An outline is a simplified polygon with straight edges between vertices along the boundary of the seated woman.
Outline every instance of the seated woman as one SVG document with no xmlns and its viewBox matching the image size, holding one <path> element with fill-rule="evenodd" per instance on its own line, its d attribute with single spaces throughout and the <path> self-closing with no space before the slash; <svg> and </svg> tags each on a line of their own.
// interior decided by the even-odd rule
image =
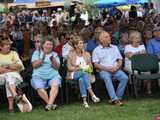
<svg viewBox="0 0 160 120">
<path fill-rule="evenodd" d="M 79 36 L 74 36 L 73 39 L 72 43 L 74 48 L 69 54 L 68 60 L 67 63 L 68 72 L 67 79 L 70 79 L 78 81 L 79 83 L 80 90 L 81 96 L 83 99 L 83 104 L 85 108 L 88 108 L 89 106 L 86 100 L 87 94 L 87 89 L 89 93 L 90 94 L 93 101 L 94 102 L 98 102 L 101 100 L 97 97 L 96 97 L 91 87 L 90 81 L 91 77 L 89 73 L 91 72 L 93 68 L 92 67 L 91 58 L 89 53 L 84 51 L 84 44 L 82 40 Z"/>
<path fill-rule="evenodd" d="M 141 54 L 146 53 L 145 47 L 142 43 L 141 45 L 142 41 L 141 33 L 140 33 L 137 31 L 132 31 L 129 36 L 130 44 L 126 45 L 124 52 L 125 56 L 125 64 L 124 71 L 125 69 L 128 73 L 132 73 L 131 62 L 130 58 L 134 55 L 137 54 Z M 144 86 L 145 87 L 147 88 L 147 93 L 150 94 L 151 94 L 151 82 L 149 81 L 145 81 Z"/>
<path fill-rule="evenodd" d="M 146 52 L 145 48 L 143 44 L 141 46 L 142 41 L 140 40 L 142 40 L 141 35 L 138 31 L 131 31 L 130 35 L 129 33 L 129 38 L 130 44 L 126 45 L 125 48 L 124 52 L 125 56 L 125 70 L 126 70 L 130 73 L 132 72 L 131 65 L 131 61 L 130 59 L 133 55 L 138 54 L 142 54 Z"/>
<path fill-rule="evenodd" d="M 20 59 L 17 53 L 17 52 L 10 50 L 11 46 L 11 42 L 12 43 L 9 38 L 7 38 L 1 37 L 0 40 L 0 85 L 5 85 L 6 88 L 6 92 L 9 105 L 9 109 L 8 107 L 9 112 L 14 112 L 14 99 L 16 103 L 17 102 L 23 97 L 19 95 L 18 96 L 16 86 L 22 82 L 23 81 L 21 76 L 20 76 L 19 72 L 24 69 L 24 67 L 21 60 Z"/>
<path fill-rule="evenodd" d="M 50 111 L 48 110 L 56 109 L 57 105 L 55 104 L 54 103 L 58 93 L 59 87 L 59 86 L 61 83 L 61 78 L 58 72 L 59 66 L 60 68 L 59 59 L 57 53 L 56 53 L 52 51 L 54 46 L 53 41 L 50 37 L 47 36 L 46 38 L 45 36 L 41 43 L 41 50 L 35 50 L 32 56 L 32 62 L 33 70 L 31 84 L 33 88 L 37 90 L 38 94 L 44 101 L 46 103 L 45 110 Z M 49 95 L 48 95 L 46 90 L 45 89 L 49 88 L 50 86 L 50 91 Z"/>
</svg>

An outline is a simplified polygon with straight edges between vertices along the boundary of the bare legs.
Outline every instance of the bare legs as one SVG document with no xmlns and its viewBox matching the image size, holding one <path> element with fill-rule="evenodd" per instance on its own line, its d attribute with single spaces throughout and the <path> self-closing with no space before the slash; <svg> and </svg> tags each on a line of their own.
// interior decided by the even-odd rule
<svg viewBox="0 0 160 120">
<path fill-rule="evenodd" d="M 59 87 L 57 86 L 52 86 L 50 92 L 48 97 L 48 95 L 46 90 L 42 89 L 37 89 L 38 95 L 44 100 L 46 104 L 53 104 L 54 103 L 58 93 Z"/>
</svg>

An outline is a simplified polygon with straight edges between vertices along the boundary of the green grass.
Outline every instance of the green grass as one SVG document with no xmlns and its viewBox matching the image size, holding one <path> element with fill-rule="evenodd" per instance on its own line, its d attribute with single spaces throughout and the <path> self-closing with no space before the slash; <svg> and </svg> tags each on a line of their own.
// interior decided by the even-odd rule
<svg viewBox="0 0 160 120">
<path fill-rule="evenodd" d="M 154 120 L 155 116 L 158 116 L 156 115 L 160 114 L 160 102 L 159 98 L 146 98 L 137 100 L 134 99 L 125 101 L 125 105 L 120 107 L 121 106 L 117 106 L 109 105 L 106 100 L 105 102 L 104 99 L 101 103 L 97 104 L 91 104 L 90 102 L 90 108 L 88 109 L 83 108 L 80 103 L 81 102 L 74 103 L 67 105 L 63 105 L 59 107 L 60 108 L 55 111 L 53 111 L 45 112 L 42 106 L 36 106 L 31 113 L 21 113 L 17 112 L 13 114 L 10 114 L 6 112 L 8 110 L 4 107 L 0 107 L 0 120 Z"/>
</svg>

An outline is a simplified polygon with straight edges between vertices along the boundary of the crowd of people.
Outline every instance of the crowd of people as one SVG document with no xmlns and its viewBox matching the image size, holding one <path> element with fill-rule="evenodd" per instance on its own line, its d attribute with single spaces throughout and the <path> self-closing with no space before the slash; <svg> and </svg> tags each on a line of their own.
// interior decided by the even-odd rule
<svg viewBox="0 0 160 120">
<path fill-rule="evenodd" d="M 106 91 L 109 95 L 109 103 L 116 105 L 123 105 L 123 98 L 125 90 L 129 80 L 128 74 L 132 74 L 131 61 L 131 57 L 137 54 L 146 54 L 144 53 L 154 54 L 160 57 L 160 15 L 154 8 L 153 4 L 144 3 L 143 11 L 138 11 L 136 7 L 132 6 L 130 11 L 126 14 L 126 12 L 119 10 L 115 7 L 108 10 L 101 10 L 98 16 L 90 17 L 87 9 L 82 8 L 78 5 L 75 5 L 71 11 L 64 11 L 60 8 L 55 11 L 49 12 L 49 10 L 37 11 L 29 11 L 25 10 L 17 13 L 17 14 L 10 13 L 6 14 L 4 13 L 0 14 L 0 71 L 0 85 L 5 85 L 9 105 L 8 109 L 10 113 L 14 111 L 14 103 L 23 100 L 23 96 L 18 94 L 17 91 L 16 86 L 22 82 L 23 82 L 20 72 L 25 69 L 22 61 L 24 61 L 26 57 L 30 59 L 33 70 L 32 72 L 31 85 L 37 92 L 40 97 L 45 103 L 45 110 L 49 111 L 57 108 L 55 101 L 59 91 L 59 87 L 61 87 L 64 80 L 71 80 L 76 82 L 79 84 L 80 94 L 85 108 L 89 107 L 87 100 L 87 90 L 91 98 L 94 103 L 100 102 L 100 98 L 95 93 L 92 87 L 92 83 L 96 84 L 96 79 L 99 78 L 103 80 L 106 88 Z M 151 81 L 145 81 L 144 83 L 146 94 L 152 94 Z M 117 89 L 114 88 L 113 82 L 116 78 L 119 82 Z M 49 94 L 45 90 L 49 88 Z"/>
</svg>

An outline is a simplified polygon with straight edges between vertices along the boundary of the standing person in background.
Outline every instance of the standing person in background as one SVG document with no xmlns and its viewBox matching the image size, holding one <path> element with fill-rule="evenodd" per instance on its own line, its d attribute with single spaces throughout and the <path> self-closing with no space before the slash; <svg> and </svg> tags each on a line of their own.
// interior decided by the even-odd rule
<svg viewBox="0 0 160 120">
<path fill-rule="evenodd" d="M 137 18 L 137 10 L 136 6 L 134 6 L 132 5 L 129 12 L 129 19 L 131 20 L 135 20 L 133 19 Z"/>
</svg>

